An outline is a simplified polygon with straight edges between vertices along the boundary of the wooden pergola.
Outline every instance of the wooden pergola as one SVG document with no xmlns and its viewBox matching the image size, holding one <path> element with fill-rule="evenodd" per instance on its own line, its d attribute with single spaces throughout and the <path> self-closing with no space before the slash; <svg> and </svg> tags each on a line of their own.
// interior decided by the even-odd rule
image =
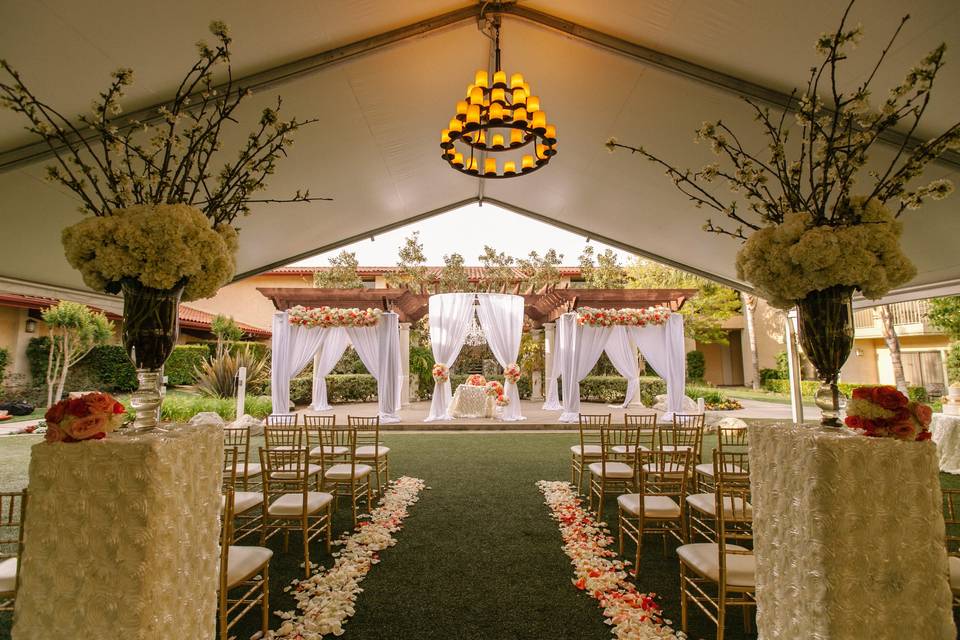
<svg viewBox="0 0 960 640">
<path fill-rule="evenodd" d="M 579 307 L 587 307 L 613 309 L 626 308 L 640 308 L 663 305 L 675 311 L 680 309 L 686 301 L 698 292 L 694 289 L 556 289 L 542 293 L 523 294 L 526 315 L 536 327 L 556 320 L 564 313 Z M 282 287 L 278 288 L 258 288 L 259 292 L 271 300 L 277 309 L 282 311 L 298 305 L 307 307 L 360 308 L 379 308 L 396 312 L 401 322 L 415 323 L 428 313 L 430 293 L 416 293 L 404 288 L 370 289 L 331 289 L 308 287 Z"/>
</svg>

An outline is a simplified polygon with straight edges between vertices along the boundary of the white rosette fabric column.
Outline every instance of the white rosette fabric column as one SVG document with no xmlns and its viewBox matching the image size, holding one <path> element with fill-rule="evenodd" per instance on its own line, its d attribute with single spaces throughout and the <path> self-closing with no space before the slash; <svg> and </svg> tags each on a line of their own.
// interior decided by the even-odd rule
<svg viewBox="0 0 960 640">
<path fill-rule="evenodd" d="M 604 349 L 611 362 L 621 376 L 627 379 L 627 386 L 625 400 L 622 405 L 608 405 L 612 408 L 624 408 L 628 407 L 639 389 L 639 369 L 636 346 L 631 339 L 625 326 L 619 325 L 613 327 L 608 341 Z"/>
<path fill-rule="evenodd" d="M 684 347 L 684 334 L 683 317 L 678 313 L 672 313 L 664 325 L 650 325 L 643 327 L 630 326 L 627 333 L 640 350 L 646 360 L 658 375 L 665 380 L 667 389 L 667 403 L 668 411 L 660 419 L 670 420 L 675 412 L 683 413 L 683 401 L 685 394 L 686 357 Z"/>
<path fill-rule="evenodd" d="M 543 410 L 563 410 L 559 400 L 558 386 L 558 380 L 561 376 L 562 372 L 566 346 L 570 342 L 570 337 L 563 323 L 557 321 L 555 327 L 555 336 L 553 364 L 550 374 L 550 378 L 546 381 L 546 386 L 545 401 L 542 407 Z"/>
<path fill-rule="evenodd" d="M 332 409 L 328 401 L 325 377 L 332 371 L 350 343 L 346 331 L 343 327 L 331 327 L 317 330 L 322 332 L 320 347 L 314 357 L 314 368 L 311 409 L 315 411 L 328 411 Z"/>
<path fill-rule="evenodd" d="M 469 293 L 449 293 L 430 296 L 429 301 L 429 328 L 432 352 L 436 363 L 441 363 L 450 368 L 461 351 L 468 332 L 475 294 Z M 435 382 L 430 412 L 424 422 L 451 420 L 449 413 L 452 397 L 451 383 L 449 379 L 443 383 Z"/>
<path fill-rule="evenodd" d="M 398 317 L 392 313 L 384 313 L 376 327 L 346 327 L 347 334 L 364 366 L 377 379 L 379 414 L 381 423 L 399 422 L 400 418 L 397 414 L 399 399 L 399 340 Z"/>
<path fill-rule="evenodd" d="M 564 364 L 562 372 L 563 404 L 563 412 L 559 419 L 560 422 L 570 423 L 579 421 L 580 395 L 579 383 L 595 365 L 603 351 L 611 333 L 611 327 L 598 327 L 587 325 L 577 325 L 577 313 L 567 313 L 559 321 L 567 325 L 566 329 L 572 337 L 563 358 Z"/>
<path fill-rule="evenodd" d="M 290 325 L 288 315 L 285 311 L 274 314 L 273 324 L 271 372 L 271 390 L 273 414 L 290 414 L 289 399 L 289 382 L 309 364 L 324 339 L 321 329 Z"/>
<path fill-rule="evenodd" d="M 521 296 L 505 294 L 477 294 L 479 303 L 478 316 L 488 344 L 499 364 L 504 368 L 517 361 L 523 328 L 524 302 Z M 517 421 L 525 419 L 522 415 L 517 384 L 505 379 L 504 392 L 509 399 L 509 404 L 503 408 L 502 421 Z"/>
</svg>

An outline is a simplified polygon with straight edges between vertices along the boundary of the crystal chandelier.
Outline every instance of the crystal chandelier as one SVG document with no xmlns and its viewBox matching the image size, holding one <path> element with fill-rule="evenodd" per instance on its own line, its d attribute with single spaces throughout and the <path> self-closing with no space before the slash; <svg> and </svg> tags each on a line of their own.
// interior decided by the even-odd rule
<svg viewBox="0 0 960 640">
<path fill-rule="evenodd" d="M 493 17 L 493 26 L 495 33 L 495 71 L 490 84 L 488 70 L 476 71 L 474 82 L 467 87 L 466 99 L 456 103 L 456 116 L 450 120 L 449 129 L 443 129 L 441 135 L 442 158 L 453 168 L 465 174 L 487 178 L 509 178 L 528 174 L 546 165 L 557 152 L 556 126 L 547 123 L 546 113 L 541 109 L 539 97 L 532 95 L 531 88 L 520 73 L 511 74 L 508 87 L 506 71 L 501 70 L 500 55 L 500 18 Z M 497 159 L 487 154 L 513 151 L 512 158 L 499 165 Z"/>
<path fill-rule="evenodd" d="M 487 343 L 483 330 L 479 323 L 476 313 L 472 313 L 472 319 L 471 324 L 465 339 L 465 344 L 468 346 L 481 346 Z"/>
</svg>

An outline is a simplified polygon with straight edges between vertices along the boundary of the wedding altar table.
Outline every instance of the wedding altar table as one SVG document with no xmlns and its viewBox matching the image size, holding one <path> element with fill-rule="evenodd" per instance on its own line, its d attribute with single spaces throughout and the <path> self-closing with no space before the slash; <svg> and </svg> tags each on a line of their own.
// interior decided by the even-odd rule
<svg viewBox="0 0 960 640">
<path fill-rule="evenodd" d="M 127 640 L 165 640 L 173 637 L 212 640 L 216 632 L 216 593 L 218 589 L 220 489 L 223 460 L 223 434 L 221 425 L 177 425 L 169 430 L 130 436 L 115 432 L 104 439 L 69 443 L 40 443 L 32 446 L 29 470 L 29 503 L 25 524 L 25 540 L 12 634 L 14 640 L 48 640 L 52 638 L 123 638 Z"/>
<path fill-rule="evenodd" d="M 457 418 L 493 418 L 495 405 L 495 398 L 486 396 L 485 387 L 461 384 L 454 394 L 450 412 L 451 416 Z"/>
<path fill-rule="evenodd" d="M 934 413 L 930 427 L 932 440 L 937 444 L 940 471 L 956 475 L 960 474 L 960 416 L 954 416 L 941 413 Z"/>
<path fill-rule="evenodd" d="M 941 640 L 956 639 L 952 610 L 936 449 L 932 443 L 861 437 L 846 430 L 784 424 L 757 424 L 749 426 L 758 635 L 766 640 L 804 638 L 858 640 L 885 638 L 920 638 Z"/>
</svg>

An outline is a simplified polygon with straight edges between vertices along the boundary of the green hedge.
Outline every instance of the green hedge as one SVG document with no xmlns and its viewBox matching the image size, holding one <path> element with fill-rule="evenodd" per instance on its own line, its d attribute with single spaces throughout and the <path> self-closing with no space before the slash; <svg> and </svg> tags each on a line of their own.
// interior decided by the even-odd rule
<svg viewBox="0 0 960 640">
<path fill-rule="evenodd" d="M 238 351 L 245 348 L 251 350 L 255 355 L 263 357 L 269 353 L 269 343 L 249 341 L 227 341 L 226 345 L 231 354 L 235 354 Z M 209 357 L 215 357 L 216 353 L 217 343 L 215 340 L 205 340 L 201 341 L 190 342 L 188 346 L 205 346 L 208 350 Z"/>
<path fill-rule="evenodd" d="M 521 376 L 517 383 L 518 392 L 521 399 L 529 399 L 532 394 L 532 385 L 530 379 L 525 376 Z M 451 376 L 451 385 L 454 392 L 460 384 L 465 384 L 469 376 L 465 374 L 455 374 Z M 500 376 L 484 376 L 488 381 L 495 380 L 504 384 L 504 378 L 501 374 Z M 433 383 L 431 374 L 431 381 L 430 385 L 432 390 Z"/>
<path fill-rule="evenodd" d="M 626 395 L 627 382 L 625 378 L 618 376 L 588 376 L 580 382 L 580 396 L 583 401 L 610 403 L 622 403 Z M 666 394 L 666 384 L 660 377 L 642 376 L 640 380 L 639 391 L 641 402 L 648 407 L 654 404 L 656 395 Z"/>
<path fill-rule="evenodd" d="M 5 377 L 6 369 L 8 365 L 9 361 L 9 351 L 5 348 L 0 348 L 0 385 L 2 385 Z"/>
<path fill-rule="evenodd" d="M 101 345 L 95 347 L 79 362 L 69 370 L 64 392 L 98 390 L 113 392 L 128 392 L 138 388 L 135 369 L 121 345 Z M 49 337 L 32 337 L 27 346 L 27 357 L 34 386 L 45 386 L 50 344 Z"/>
<path fill-rule="evenodd" d="M 195 383 L 197 379 L 197 370 L 204 361 L 210 357 L 210 352 L 207 345 L 189 344 L 176 346 L 164 366 L 164 372 L 170 385 L 190 385 Z"/>
<path fill-rule="evenodd" d="M 790 394 L 790 385 L 789 380 L 772 379 L 767 381 L 763 386 L 764 389 L 775 393 Z M 801 394 L 804 399 L 813 400 L 820 385 L 819 381 L 805 380 L 801 382 Z M 919 402 L 927 402 L 929 398 L 925 388 L 918 386 L 910 386 L 907 390 L 907 395 L 911 400 Z M 849 398 L 854 388 L 864 386 L 880 386 L 878 385 L 871 385 L 848 383 L 838 383 L 839 390 Z"/>
<path fill-rule="evenodd" d="M 700 381 L 704 379 L 705 375 L 705 357 L 702 352 L 694 350 L 686 353 L 686 379 L 692 381 Z"/>
<path fill-rule="evenodd" d="M 377 396 L 377 383 L 375 378 L 369 374 L 326 375 L 328 402 L 335 403 L 367 402 L 375 400 Z M 303 376 L 292 379 L 290 389 L 290 400 L 296 405 L 304 405 L 312 403 L 312 376 L 308 377 Z"/>
<path fill-rule="evenodd" d="M 186 422 L 198 413 L 205 412 L 215 412 L 226 420 L 234 420 L 236 416 L 236 400 L 232 398 L 223 399 L 200 396 L 178 395 L 167 396 L 162 405 L 161 412 L 162 419 L 179 422 Z M 271 398 L 266 396 L 247 396 L 245 400 L 245 413 L 259 419 L 266 417 L 272 412 Z"/>
</svg>

